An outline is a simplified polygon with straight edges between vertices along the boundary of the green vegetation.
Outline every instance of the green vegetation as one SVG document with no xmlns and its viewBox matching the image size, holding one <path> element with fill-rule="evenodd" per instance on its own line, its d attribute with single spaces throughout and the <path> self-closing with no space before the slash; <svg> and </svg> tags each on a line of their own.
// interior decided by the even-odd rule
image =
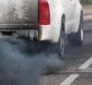
<svg viewBox="0 0 92 85">
<path fill-rule="evenodd" d="M 82 4 L 92 4 L 92 0 L 80 0 Z"/>
</svg>

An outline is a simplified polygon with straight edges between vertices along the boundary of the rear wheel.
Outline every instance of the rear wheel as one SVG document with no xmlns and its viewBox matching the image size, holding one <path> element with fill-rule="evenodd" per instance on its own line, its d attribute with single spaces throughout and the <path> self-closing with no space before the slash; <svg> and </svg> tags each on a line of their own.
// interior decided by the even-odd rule
<svg viewBox="0 0 92 85">
<path fill-rule="evenodd" d="M 79 25 L 79 29 L 76 33 L 72 33 L 68 35 L 68 43 L 72 46 L 81 46 L 83 42 L 83 14 L 81 12 L 80 24 Z"/>
<path fill-rule="evenodd" d="M 58 49 L 58 53 L 57 51 L 59 58 L 61 58 L 62 59 L 64 54 L 65 44 L 65 17 L 63 17 L 62 20 L 61 27 L 59 40 L 57 44 Z"/>
</svg>

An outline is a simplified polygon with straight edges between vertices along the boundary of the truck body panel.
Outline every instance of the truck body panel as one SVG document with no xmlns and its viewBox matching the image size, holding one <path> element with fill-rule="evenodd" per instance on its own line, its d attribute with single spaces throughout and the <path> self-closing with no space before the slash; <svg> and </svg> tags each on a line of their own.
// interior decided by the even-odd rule
<svg viewBox="0 0 92 85">
<path fill-rule="evenodd" d="M 0 27 L 2 25 L 3 28 L 5 24 L 6 28 L 7 27 L 13 24 L 15 25 L 22 24 L 33 24 L 37 25 L 38 23 L 38 0 L 0 0 Z"/>
</svg>

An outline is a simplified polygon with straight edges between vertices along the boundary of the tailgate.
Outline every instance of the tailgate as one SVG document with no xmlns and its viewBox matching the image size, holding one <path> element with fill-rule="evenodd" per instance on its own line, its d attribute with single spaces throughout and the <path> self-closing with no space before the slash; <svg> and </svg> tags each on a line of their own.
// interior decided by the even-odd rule
<svg viewBox="0 0 92 85">
<path fill-rule="evenodd" d="M 16 25 L 21 24 L 28 24 L 37 25 L 38 23 L 38 0 L 0 0 L 0 25 L 4 25 L 3 24 L 8 26 L 9 23 L 9 26 L 13 24 L 13 25 L 16 24 Z"/>
</svg>

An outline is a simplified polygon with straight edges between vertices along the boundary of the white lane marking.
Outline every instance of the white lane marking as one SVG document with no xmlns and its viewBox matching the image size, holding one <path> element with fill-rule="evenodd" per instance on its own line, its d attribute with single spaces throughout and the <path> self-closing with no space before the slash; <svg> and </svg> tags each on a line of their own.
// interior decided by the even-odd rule
<svg viewBox="0 0 92 85">
<path fill-rule="evenodd" d="M 79 76 L 79 74 L 71 74 L 67 79 L 63 81 L 60 85 L 71 85 L 73 81 L 77 79 Z"/>
<path fill-rule="evenodd" d="M 92 63 L 92 56 L 91 58 L 87 60 L 84 64 L 79 67 L 79 69 L 87 69 Z"/>
<path fill-rule="evenodd" d="M 68 78 L 63 81 L 60 85 L 70 85 L 81 75 L 79 74 L 71 74 Z M 81 65 L 78 69 L 82 69 L 80 70 L 84 69 L 83 70 L 88 68 L 92 63 L 92 57 L 88 59 L 85 63 Z"/>
</svg>

